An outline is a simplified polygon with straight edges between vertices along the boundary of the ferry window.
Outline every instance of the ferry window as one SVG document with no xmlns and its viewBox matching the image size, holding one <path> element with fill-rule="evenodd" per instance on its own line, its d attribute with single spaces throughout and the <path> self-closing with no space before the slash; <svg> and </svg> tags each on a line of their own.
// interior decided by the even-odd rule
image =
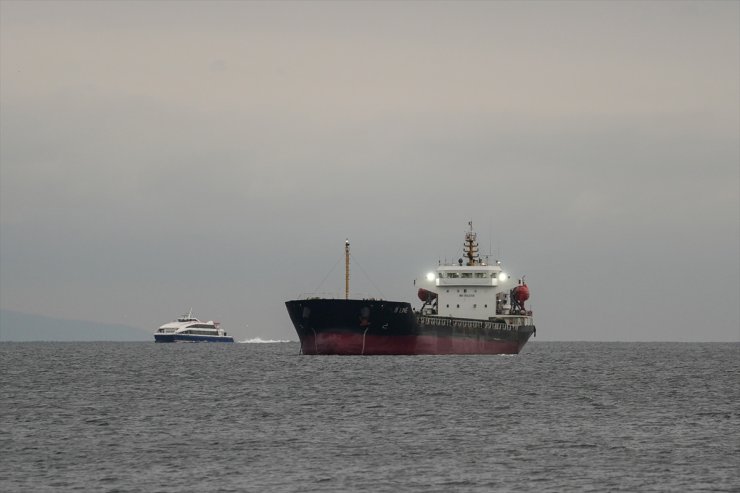
<svg viewBox="0 0 740 493">
<path fill-rule="evenodd" d="M 475 304 L 474 303 L 473 308 L 477 308 L 477 304 Z"/>
<path fill-rule="evenodd" d="M 446 307 L 449 308 L 449 304 L 447 304 Z"/>
<path fill-rule="evenodd" d="M 461 276 L 463 278 L 472 278 L 472 273 L 462 273 Z"/>
<path fill-rule="evenodd" d="M 487 304 L 486 305 L 485 303 L 484 308 L 487 308 Z"/>
<path fill-rule="evenodd" d="M 447 290 L 445 291 L 449 293 L 449 289 L 445 289 Z"/>
<path fill-rule="evenodd" d="M 449 278 L 457 278 L 459 277 L 457 272 L 449 272 L 448 275 Z"/>
<path fill-rule="evenodd" d="M 460 308 L 460 305 L 458 304 L 455 306 L 458 308 Z"/>
<path fill-rule="evenodd" d="M 467 289 L 463 289 L 463 292 L 466 293 L 467 291 Z"/>
<path fill-rule="evenodd" d="M 477 272 L 474 274 L 475 278 L 485 278 L 486 276 L 486 274 L 482 272 Z"/>
</svg>

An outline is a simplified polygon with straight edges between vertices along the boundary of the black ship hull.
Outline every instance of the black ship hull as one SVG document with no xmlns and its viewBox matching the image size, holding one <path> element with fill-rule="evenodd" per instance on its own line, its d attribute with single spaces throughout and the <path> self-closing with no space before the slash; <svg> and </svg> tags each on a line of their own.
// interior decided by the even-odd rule
<svg viewBox="0 0 740 493">
<path fill-rule="evenodd" d="M 380 300 L 307 299 L 286 301 L 286 307 L 299 337 L 303 354 L 372 355 L 474 354 L 518 354 L 535 331 L 534 325 L 507 323 L 504 319 L 480 320 L 424 315 L 414 311 L 409 303 Z"/>
</svg>

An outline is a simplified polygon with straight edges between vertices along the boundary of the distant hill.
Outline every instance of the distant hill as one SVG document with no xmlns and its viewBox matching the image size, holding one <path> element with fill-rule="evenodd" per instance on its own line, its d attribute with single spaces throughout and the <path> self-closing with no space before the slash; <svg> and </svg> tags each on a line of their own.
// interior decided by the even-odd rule
<svg viewBox="0 0 740 493">
<path fill-rule="evenodd" d="M 107 324 L 85 321 L 60 319 L 6 310 L 0 310 L 0 341 L 123 341 L 148 341 L 154 339 L 150 332 L 137 328 L 116 324 Z"/>
</svg>

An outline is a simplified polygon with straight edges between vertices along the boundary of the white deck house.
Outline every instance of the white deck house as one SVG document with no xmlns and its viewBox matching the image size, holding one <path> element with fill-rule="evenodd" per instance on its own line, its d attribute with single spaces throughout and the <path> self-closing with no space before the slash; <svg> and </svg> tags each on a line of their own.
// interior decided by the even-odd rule
<svg viewBox="0 0 740 493">
<path fill-rule="evenodd" d="M 464 258 L 459 259 L 457 263 L 438 266 L 435 272 L 428 276 L 427 281 L 434 283 L 434 288 L 429 290 L 437 295 L 436 303 L 425 303 L 422 314 L 458 318 L 484 320 L 497 319 L 505 319 L 508 323 L 525 321 L 530 323 L 529 312 L 518 311 L 512 314 L 510 292 L 516 285 L 503 270 L 499 260 L 491 264 L 481 260 L 478 254 L 478 244 L 470 223 L 470 231 L 466 232 L 464 247 Z"/>
</svg>

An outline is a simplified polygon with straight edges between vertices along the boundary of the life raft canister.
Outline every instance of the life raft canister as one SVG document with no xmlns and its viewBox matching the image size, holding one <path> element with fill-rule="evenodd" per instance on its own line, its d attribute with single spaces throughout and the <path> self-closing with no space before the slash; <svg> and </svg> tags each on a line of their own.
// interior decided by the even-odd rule
<svg viewBox="0 0 740 493">
<path fill-rule="evenodd" d="M 519 304 L 523 306 L 524 302 L 529 298 L 529 290 L 526 284 L 516 286 L 513 290 L 513 297 L 515 301 Z"/>
</svg>

